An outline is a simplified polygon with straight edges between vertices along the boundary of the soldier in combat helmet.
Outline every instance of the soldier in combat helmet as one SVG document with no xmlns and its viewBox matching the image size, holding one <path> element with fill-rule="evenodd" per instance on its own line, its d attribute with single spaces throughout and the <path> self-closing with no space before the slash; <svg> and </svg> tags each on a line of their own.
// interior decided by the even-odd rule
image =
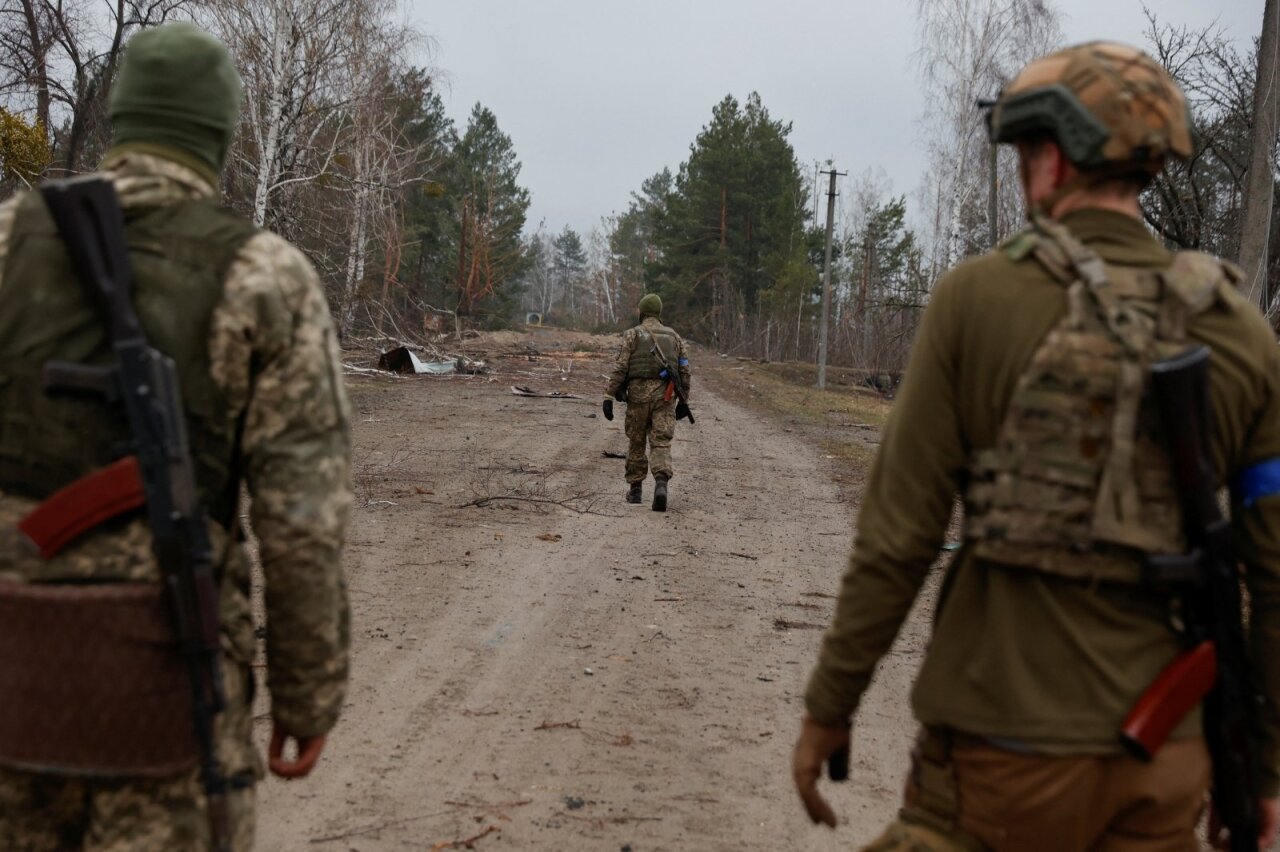
<svg viewBox="0 0 1280 852">
<path fill-rule="evenodd" d="M 1211 450 L 1218 482 L 1233 484 L 1232 531 L 1251 595 L 1249 672 L 1262 700 L 1258 738 L 1257 843 L 1266 849 L 1275 838 L 1280 769 L 1280 478 L 1280 352 L 1265 319 L 1235 290 L 1236 269 L 1205 254 L 1169 252 L 1145 229 L 1138 195 L 1168 157 L 1186 158 L 1193 150 L 1184 94 L 1159 64 L 1135 48 L 1095 41 L 1033 61 L 1003 90 L 990 115 L 991 139 L 1016 146 L 1031 225 L 989 254 L 965 261 L 942 278 L 932 295 L 861 506 L 856 540 L 833 619 L 805 693 L 806 713 L 793 755 L 793 778 L 810 818 L 834 826 L 837 817 L 816 786 L 825 760 L 850 743 L 850 720 L 927 577 L 944 538 L 956 492 L 964 501 L 965 541 L 948 568 L 934 617 L 933 634 L 911 697 L 921 728 L 900 816 L 868 850 L 1193 850 L 1211 772 L 1197 710 L 1186 716 L 1148 764 L 1124 752 L 1117 734 L 1134 703 L 1182 650 L 1169 594 L 1143 583 L 1146 555 L 1182 552 L 1180 512 L 1168 453 L 1156 442 L 1144 353 L 1164 358 L 1198 344 L 1209 347 Z"/>
<path fill-rule="evenodd" d="M 666 511 L 669 481 L 673 475 L 671 449 L 677 417 L 677 402 L 672 380 L 664 375 L 664 370 L 676 369 L 687 395 L 690 379 L 689 365 L 684 342 L 676 332 L 661 322 L 662 302 L 659 296 L 651 293 L 644 296 L 637 305 L 641 323 L 625 332 L 606 391 L 606 405 L 611 406 L 613 399 L 626 402 L 625 430 L 629 441 L 625 475 L 629 487 L 626 497 L 627 503 L 638 504 L 642 502 L 643 482 L 651 469 L 655 483 L 652 507 L 653 511 Z"/>
<path fill-rule="evenodd" d="M 249 596 L 251 571 L 236 510 L 242 484 L 250 495 L 249 520 L 258 540 L 265 591 L 267 679 L 272 724 L 269 769 L 282 778 L 302 777 L 313 769 L 343 703 L 348 674 L 349 614 L 340 556 L 351 498 L 348 410 L 329 311 L 316 272 L 296 247 L 218 206 L 220 175 L 236 127 L 242 86 L 234 64 L 223 44 L 192 25 L 174 23 L 141 32 L 128 45 L 108 102 L 114 137 L 99 174 L 112 184 L 122 209 L 133 274 L 133 301 L 146 338 L 176 363 L 198 493 L 207 515 L 220 608 L 224 708 L 214 723 L 214 745 L 225 788 L 218 811 L 226 816 L 217 846 L 242 852 L 253 845 L 255 784 L 266 768 L 252 743 L 255 633 Z M 134 511 L 91 529 L 51 558 L 39 558 L 15 534 L 16 525 L 59 489 L 110 462 L 128 433 L 118 408 L 95 398 L 46 394 L 40 370 L 51 361 L 110 365 L 112 346 L 89 292 L 72 273 L 65 245 L 40 194 L 33 191 L 0 204 L 0 607 L 39 586 L 113 593 L 161 586 L 146 518 Z M 0 682 L 5 683 L 0 719 L 0 848 L 10 852 L 85 849 L 101 852 L 194 852 L 215 846 L 206 786 L 195 769 L 139 764 L 134 772 L 104 772 L 97 751 L 145 751 L 148 743 L 83 742 L 85 730 L 118 706 L 75 706 L 76 696 L 109 693 L 125 708 L 154 708 L 142 681 L 102 684 L 100 671 L 35 670 L 14 656 L 24 648 L 51 653 L 69 648 L 71 661 L 88 651 L 154 680 L 177 655 L 166 611 L 124 635 L 98 629 L 74 610 L 45 627 L 0 623 Z M 24 742 L 23 731 L 62 720 L 58 738 L 81 736 L 69 757 L 64 742 Z"/>
</svg>

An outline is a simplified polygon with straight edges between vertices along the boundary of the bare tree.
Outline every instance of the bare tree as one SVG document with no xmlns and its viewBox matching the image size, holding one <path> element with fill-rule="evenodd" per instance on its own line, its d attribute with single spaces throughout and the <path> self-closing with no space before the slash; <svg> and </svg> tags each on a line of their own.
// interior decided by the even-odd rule
<svg viewBox="0 0 1280 852">
<path fill-rule="evenodd" d="M 929 140 L 931 179 L 938 181 L 932 253 L 935 269 L 950 267 L 967 253 L 987 248 L 990 212 L 986 201 L 988 146 L 977 100 L 994 95 L 1026 61 L 1047 52 L 1060 41 L 1059 13 L 1050 0 L 917 0 L 920 45 L 917 54 L 927 105 L 923 120 Z M 998 210 L 1018 209 L 1013 159 L 1008 153 L 997 160 Z"/>
<path fill-rule="evenodd" d="M 288 186 L 316 180 L 329 170 L 340 136 L 336 127 L 346 116 L 347 97 L 339 82 L 352 56 L 353 24 L 366 20 L 369 4 L 362 0 L 207 0 L 207 13 L 211 26 L 236 55 L 245 87 L 243 130 L 233 161 L 250 184 L 251 217 L 257 225 L 267 224 L 275 195 Z"/>
<path fill-rule="evenodd" d="M 33 108 L 37 125 L 46 133 L 52 147 L 52 168 L 66 172 L 78 172 L 84 163 L 94 161 L 107 142 L 106 99 L 126 42 L 134 33 L 174 18 L 188 18 L 199 0 L 108 0 L 105 13 L 85 0 L 0 0 L 0 92 L 11 104 Z"/>
</svg>

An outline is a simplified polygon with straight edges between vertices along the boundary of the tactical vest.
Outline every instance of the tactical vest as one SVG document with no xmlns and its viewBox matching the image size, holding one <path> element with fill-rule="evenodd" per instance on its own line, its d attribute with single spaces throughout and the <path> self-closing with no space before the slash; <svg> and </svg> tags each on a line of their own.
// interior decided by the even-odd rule
<svg viewBox="0 0 1280 852">
<path fill-rule="evenodd" d="M 0 490 L 39 499 L 130 451 L 131 438 L 123 410 L 89 394 L 45 393 L 41 381 L 42 365 L 51 360 L 106 366 L 115 361 L 104 325 L 85 287 L 74 276 L 63 242 L 39 193 L 29 193 L 19 204 L 0 287 Z M 226 275 L 237 251 L 255 233 L 255 227 L 210 202 L 192 201 L 169 206 L 124 211 L 134 275 L 134 304 L 149 342 L 176 362 L 199 493 L 212 519 L 229 528 L 237 504 L 239 415 L 211 378 L 208 345 L 211 316 L 222 295 Z"/>
<path fill-rule="evenodd" d="M 1006 251 L 1017 261 L 1029 255 L 1067 288 L 1068 312 L 1042 341 L 1017 384 L 994 447 L 974 454 L 965 495 L 965 533 L 978 557 L 1080 580 L 1139 584 L 1144 554 L 1183 552 L 1186 548 L 1180 505 L 1148 380 L 1149 365 L 1187 349 L 1187 320 L 1213 306 L 1223 289 L 1232 287 L 1232 269 L 1209 255 L 1179 252 L 1168 269 L 1159 271 L 1106 264 L 1059 224 L 1037 217 L 1034 227 L 1009 241 Z"/>
<path fill-rule="evenodd" d="M 657 345 L 669 365 L 676 367 L 678 348 L 678 337 L 673 330 L 660 324 L 647 326 L 642 324 L 639 328 L 639 334 L 629 359 L 627 376 L 628 380 L 643 379 L 659 379 L 663 367 L 652 352 L 652 346 Z"/>
</svg>

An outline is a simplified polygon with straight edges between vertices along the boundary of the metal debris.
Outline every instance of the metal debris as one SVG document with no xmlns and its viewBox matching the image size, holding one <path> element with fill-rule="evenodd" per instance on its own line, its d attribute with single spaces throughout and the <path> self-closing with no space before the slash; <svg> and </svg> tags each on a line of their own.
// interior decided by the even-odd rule
<svg viewBox="0 0 1280 852">
<path fill-rule="evenodd" d="M 512 394 L 519 396 L 540 398 L 563 399 L 583 399 L 578 395 L 562 391 L 540 392 L 525 386 L 511 386 Z"/>
</svg>

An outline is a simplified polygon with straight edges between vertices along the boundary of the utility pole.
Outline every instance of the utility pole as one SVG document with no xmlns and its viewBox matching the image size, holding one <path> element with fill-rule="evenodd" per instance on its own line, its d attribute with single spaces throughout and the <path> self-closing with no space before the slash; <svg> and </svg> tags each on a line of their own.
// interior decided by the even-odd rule
<svg viewBox="0 0 1280 852">
<path fill-rule="evenodd" d="M 1277 66 L 1280 62 L 1280 12 L 1277 8 L 1277 0 L 1265 0 L 1254 96 L 1254 117 L 1249 167 L 1246 176 L 1238 262 L 1245 273 L 1240 288 L 1248 299 L 1268 313 L 1275 294 L 1268 292 L 1268 278 L 1269 246 L 1275 189 L 1272 160 L 1276 142 L 1278 122 Z"/>
<path fill-rule="evenodd" d="M 998 219 L 998 146 L 991 142 L 989 156 L 989 193 L 988 202 L 989 234 L 989 249 L 994 250 L 999 242 Z"/>
<path fill-rule="evenodd" d="M 834 168 L 822 173 L 830 175 L 827 216 L 823 288 L 819 329 L 819 348 L 817 382 L 817 389 L 824 389 L 827 360 L 828 321 L 831 287 L 832 244 L 836 191 L 836 177 L 848 174 L 837 172 Z"/>
</svg>

